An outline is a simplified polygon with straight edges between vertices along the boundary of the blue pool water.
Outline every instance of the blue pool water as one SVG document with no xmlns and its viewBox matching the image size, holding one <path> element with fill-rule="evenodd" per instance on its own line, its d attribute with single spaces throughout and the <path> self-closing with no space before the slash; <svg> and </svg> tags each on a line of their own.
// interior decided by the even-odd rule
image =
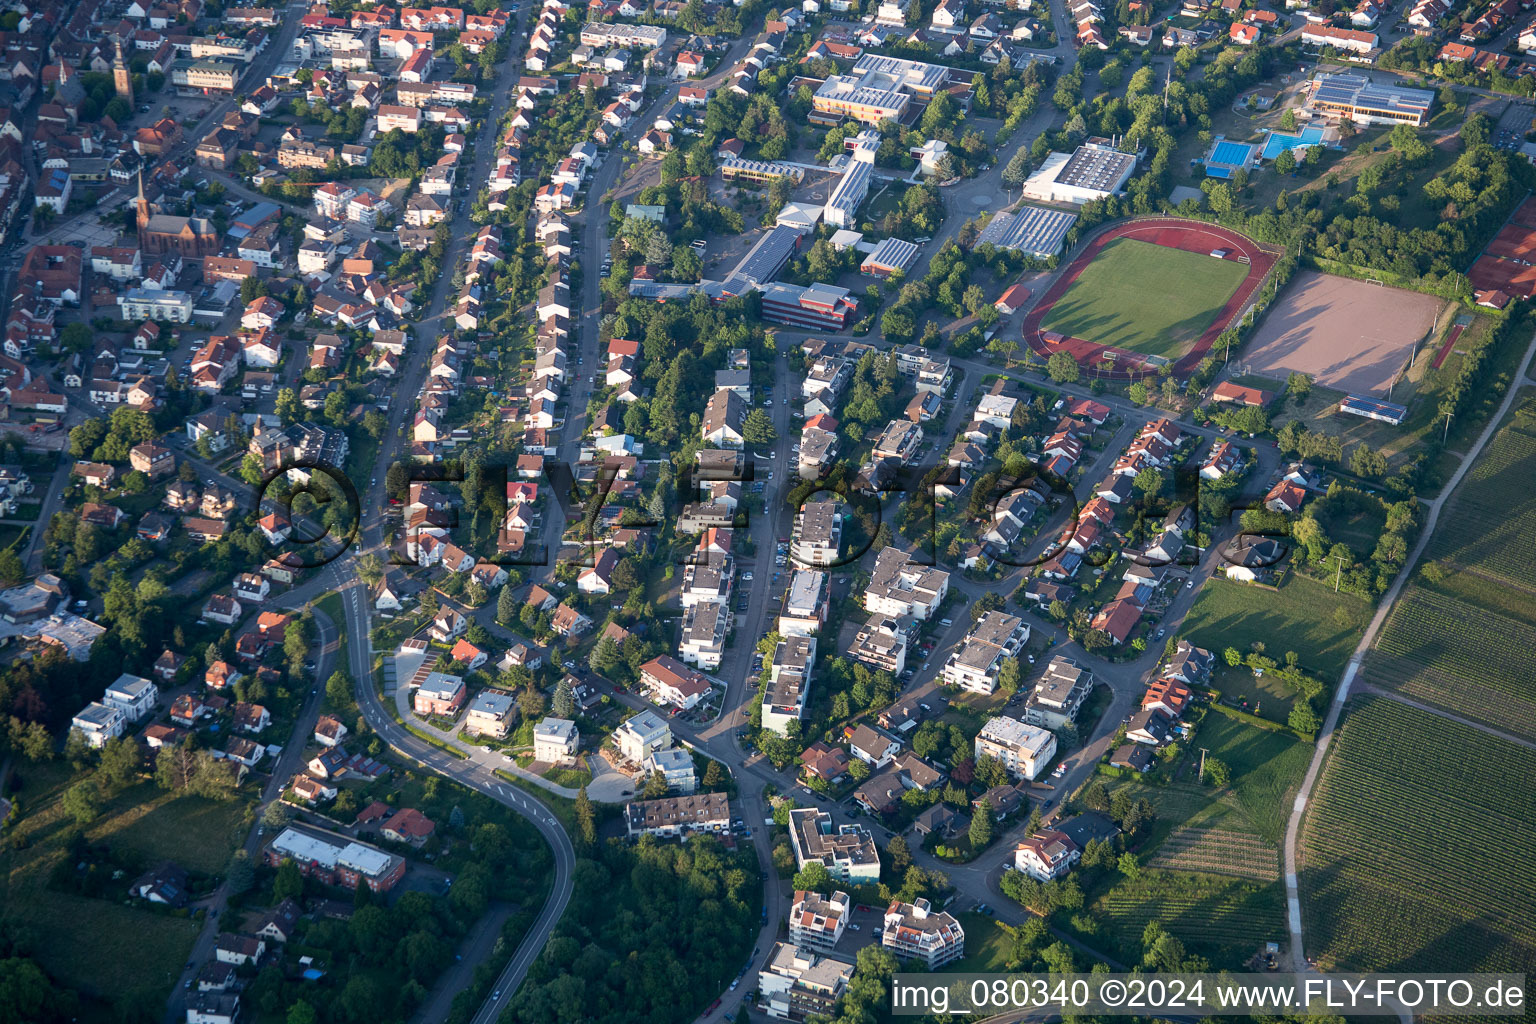
<svg viewBox="0 0 1536 1024">
<path fill-rule="evenodd" d="M 1293 135 L 1274 132 L 1267 137 L 1262 153 L 1262 159 L 1273 160 L 1282 152 L 1306 146 L 1321 144 L 1325 130 L 1319 126 L 1310 126 Z"/>
</svg>

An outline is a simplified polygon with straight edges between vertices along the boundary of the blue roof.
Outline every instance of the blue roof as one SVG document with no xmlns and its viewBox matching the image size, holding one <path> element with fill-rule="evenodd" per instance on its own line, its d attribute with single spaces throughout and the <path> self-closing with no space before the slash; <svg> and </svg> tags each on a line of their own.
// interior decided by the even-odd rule
<svg viewBox="0 0 1536 1024">
<path fill-rule="evenodd" d="M 1352 394 L 1340 401 L 1340 410 L 1354 414 L 1383 420 L 1396 424 L 1406 417 L 1408 410 L 1405 405 L 1385 401 L 1364 395 Z"/>
</svg>

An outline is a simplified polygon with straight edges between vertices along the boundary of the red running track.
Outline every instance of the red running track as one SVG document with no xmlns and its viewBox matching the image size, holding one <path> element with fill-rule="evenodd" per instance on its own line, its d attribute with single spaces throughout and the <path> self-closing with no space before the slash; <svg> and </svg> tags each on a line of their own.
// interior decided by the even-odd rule
<svg viewBox="0 0 1536 1024">
<path fill-rule="evenodd" d="M 1046 357 L 1064 350 L 1073 356 L 1089 375 L 1107 379 L 1129 380 L 1155 371 L 1155 364 L 1148 363 L 1142 354 L 1042 331 L 1040 326 L 1054 305 L 1109 243 L 1122 237 L 1205 255 L 1220 248 L 1230 250 L 1226 258 L 1236 261 L 1244 255 L 1249 259 L 1249 273 L 1207 329 L 1172 366 L 1175 376 L 1188 376 L 1209 351 L 1216 340 L 1248 302 L 1278 258 L 1250 239 L 1224 227 L 1197 221 L 1157 218 L 1131 221 L 1106 230 L 1094 238 L 1026 315 L 1022 328 L 1024 340 L 1035 353 Z M 1096 369 L 1094 364 L 1109 355 L 1114 355 L 1118 368 L 1107 371 Z"/>
<path fill-rule="evenodd" d="M 1438 370 L 1449 356 L 1464 329 L 1464 325 L 1456 324 L 1452 328 L 1432 364 L 1432 368 Z"/>
</svg>

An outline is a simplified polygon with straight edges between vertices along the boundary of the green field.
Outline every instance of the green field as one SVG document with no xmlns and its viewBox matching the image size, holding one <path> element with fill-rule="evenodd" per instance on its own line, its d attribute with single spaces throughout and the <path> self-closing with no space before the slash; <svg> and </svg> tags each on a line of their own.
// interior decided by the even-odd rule
<svg viewBox="0 0 1536 1024">
<path fill-rule="evenodd" d="M 1365 678 L 1374 685 L 1526 737 L 1536 738 L 1536 676 L 1531 671 L 1531 651 L 1536 648 L 1536 569 L 1531 564 L 1529 539 L 1536 526 L 1536 491 L 1530 484 L 1536 469 L 1536 403 L 1528 403 L 1517 410 L 1492 441 L 1450 501 L 1428 545 L 1426 555 L 1392 612 L 1365 664 Z"/>
<path fill-rule="evenodd" d="M 1349 594 L 1337 593 L 1325 585 L 1290 573 L 1278 590 L 1213 579 L 1206 583 L 1180 630 L 1180 636 L 1218 655 L 1229 645 L 1246 654 L 1254 641 L 1264 642 L 1267 656 L 1282 662 L 1285 651 L 1296 651 L 1302 668 L 1327 681 L 1337 682 L 1372 613 L 1369 602 Z"/>
<path fill-rule="evenodd" d="M 1190 953 L 1210 958 L 1215 969 L 1237 968 L 1268 941 L 1286 941 L 1284 884 L 1278 880 L 1264 883 L 1216 875 L 1146 869 L 1135 880 L 1123 879 L 1085 906 L 1085 914 L 1097 922 L 1100 948 L 1126 962 L 1139 963 L 1142 935 L 1147 924 L 1155 919 L 1183 942 Z"/>
<path fill-rule="evenodd" d="M 1043 329 L 1096 344 L 1172 358 L 1181 355 L 1210 325 L 1249 272 L 1248 265 L 1126 238 L 1112 240 L 1082 272 L 1044 317 Z"/>
<path fill-rule="evenodd" d="M 73 779 L 69 765 L 57 762 L 44 765 L 18 764 L 24 813 L 14 832 L 18 846 L 0 853 L 0 927 L 27 937 L 42 968 L 71 989 L 107 1003 L 161 1005 L 201 926 L 195 920 L 126 904 L 127 878 L 109 883 L 111 898 L 97 898 L 51 888 L 50 875 L 65 853 L 65 841 L 72 825 L 57 801 Z M 248 822 L 249 806 L 245 801 L 214 802 L 191 796 L 174 797 L 144 782 L 117 796 L 85 831 L 89 843 L 106 845 L 118 861 L 146 868 L 168 857 L 195 871 L 221 873 Z M 86 1019 L 123 1019 L 100 1004 L 88 1003 Z"/>
<path fill-rule="evenodd" d="M 1315 793 L 1302 830 L 1300 888 L 1309 955 L 1317 956 L 1321 970 L 1402 971 L 1536 971 L 1536 820 L 1536 753 L 1382 697 L 1366 698 L 1349 709 Z"/>
</svg>

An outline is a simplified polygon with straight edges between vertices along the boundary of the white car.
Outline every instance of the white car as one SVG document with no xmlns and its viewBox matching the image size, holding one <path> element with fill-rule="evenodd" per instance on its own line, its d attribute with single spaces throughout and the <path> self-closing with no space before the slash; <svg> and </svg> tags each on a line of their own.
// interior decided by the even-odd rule
<svg viewBox="0 0 1536 1024">
<path fill-rule="evenodd" d="M 743 581 L 748 582 L 752 581 L 753 577 L 753 573 L 751 571 L 743 572 Z"/>
</svg>

